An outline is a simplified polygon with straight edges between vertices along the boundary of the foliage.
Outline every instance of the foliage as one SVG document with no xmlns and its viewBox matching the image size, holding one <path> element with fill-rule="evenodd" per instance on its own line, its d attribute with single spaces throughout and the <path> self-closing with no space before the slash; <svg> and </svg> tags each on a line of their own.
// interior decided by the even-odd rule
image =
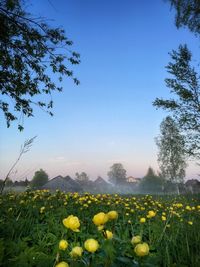
<svg viewBox="0 0 200 267">
<path fill-rule="evenodd" d="M 68 68 L 67 64 L 80 64 L 79 54 L 70 50 L 72 43 L 65 35 L 65 31 L 60 28 L 50 28 L 43 19 L 34 17 L 26 11 L 22 0 L 2 0 L 0 3 L 0 25 L 1 23 L 0 35 L 0 92 L 2 96 L 0 103 L 0 108 L 3 112 L 7 123 L 8 128 L 12 121 L 18 120 L 18 129 L 23 131 L 23 120 L 24 116 L 28 117 L 33 116 L 33 106 L 35 105 L 46 111 L 51 115 L 53 115 L 52 111 L 53 103 L 51 95 L 53 91 L 62 91 L 62 87 L 57 86 L 53 78 L 52 74 L 54 74 L 56 79 L 61 82 L 64 77 L 71 77 L 76 84 L 80 82 L 73 76 L 73 72 Z M 49 95 L 49 101 L 45 102 L 43 95 Z"/>
<path fill-rule="evenodd" d="M 163 179 L 159 176 L 155 174 L 154 170 L 150 167 L 149 166 L 147 173 L 142 179 L 139 186 L 141 191 L 141 192 L 150 193 L 161 193 L 163 188 Z"/>
<path fill-rule="evenodd" d="M 170 88 L 170 92 L 174 95 L 174 98 L 168 99 L 156 98 L 153 104 L 158 108 L 162 108 L 172 113 L 180 128 L 186 133 L 187 140 L 187 151 L 190 156 L 200 157 L 200 78 L 196 71 L 191 65 L 191 54 L 186 45 L 180 45 L 178 51 L 173 50 L 171 54 L 172 62 L 169 63 L 167 67 L 168 72 L 173 76 L 166 79 L 166 85 Z"/>
<path fill-rule="evenodd" d="M 6 181 L 6 184 L 5 185 L 9 187 L 12 186 L 13 186 L 13 182 L 9 177 Z"/>
<path fill-rule="evenodd" d="M 79 175 L 78 171 L 75 175 L 76 175 L 76 181 L 80 182 L 81 183 L 87 183 L 89 180 L 89 176 L 84 172 L 80 173 Z"/>
<path fill-rule="evenodd" d="M 172 118 L 168 115 L 162 122 L 160 126 L 160 130 L 161 134 L 156 140 L 157 145 L 159 150 L 158 155 L 158 161 L 160 168 L 161 172 L 161 176 L 166 180 L 177 183 L 183 182 L 185 175 L 186 162 L 185 149 L 185 139 L 180 133 L 178 126 Z"/>
<path fill-rule="evenodd" d="M 175 8 L 176 12 L 176 24 L 177 28 L 183 27 L 187 27 L 189 30 L 197 35 L 199 35 L 200 33 L 200 2 L 197 0 L 168 0 L 171 4 L 171 6 Z"/>
<path fill-rule="evenodd" d="M 35 172 L 34 176 L 31 182 L 31 187 L 34 188 L 39 188 L 48 182 L 48 175 L 43 169 L 39 169 L 41 170 Z"/>
<path fill-rule="evenodd" d="M 200 200 L 198 196 L 194 197 L 160 197 L 154 198 L 151 196 L 126 196 L 105 194 L 101 195 L 71 193 L 67 194 L 58 191 L 54 194 L 50 194 L 48 190 L 28 192 L 21 194 L 10 193 L 0 196 L 0 211 L 1 215 L 0 232 L 0 266 L 5 267 L 10 266 L 14 267 L 21 266 L 38 267 L 43 266 L 50 267 L 54 266 L 59 262 L 66 261 L 70 266 L 77 267 L 123 267 L 128 266 L 132 267 L 187 266 L 193 267 L 200 266 L 200 258 L 199 254 L 200 246 L 200 226 L 199 222 L 200 218 Z M 94 216 L 103 212 L 108 215 L 109 211 L 116 211 L 119 216 L 105 222 L 103 230 L 98 230 L 97 226 L 93 223 Z M 140 236 L 141 242 L 147 243 L 150 250 L 149 254 L 143 257 L 137 256 L 135 248 L 138 244 L 131 243 L 133 236 Z M 75 232 L 64 226 L 63 219 L 69 218 L 69 215 L 75 215 L 80 223 L 80 231 Z M 85 241 L 89 239 L 95 239 L 100 244 L 95 253 L 88 252 L 84 246 Z M 82 248 L 84 253 L 79 257 L 72 257 L 71 254 L 72 249 L 77 246 Z M 66 240 L 68 245 L 65 251 L 59 249 L 59 244 L 61 240 Z M 105 233 L 107 231 L 113 232 L 113 238 L 107 239 Z M 147 222 L 141 223 L 140 218 L 145 218 Z M 73 225 L 73 221 L 68 222 Z"/>
<path fill-rule="evenodd" d="M 126 180 L 126 171 L 121 163 L 117 163 L 113 164 L 110 168 L 110 170 L 107 175 L 108 175 L 109 179 L 110 182 L 117 185 L 117 184 L 121 184 L 125 182 Z"/>
</svg>

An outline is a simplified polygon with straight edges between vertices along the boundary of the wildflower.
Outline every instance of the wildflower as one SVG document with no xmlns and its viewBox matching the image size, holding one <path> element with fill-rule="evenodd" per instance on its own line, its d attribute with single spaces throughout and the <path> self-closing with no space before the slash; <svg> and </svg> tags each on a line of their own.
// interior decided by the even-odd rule
<svg viewBox="0 0 200 267">
<path fill-rule="evenodd" d="M 74 258 L 79 257 L 81 257 L 83 252 L 83 251 L 82 247 L 76 246 L 77 247 L 73 247 L 70 253 L 70 256 Z"/>
<path fill-rule="evenodd" d="M 146 218 L 142 217 L 140 220 L 140 223 L 145 223 L 146 222 Z"/>
<path fill-rule="evenodd" d="M 99 213 L 95 215 L 94 215 L 93 219 L 93 223 L 98 226 L 101 225 L 105 224 L 108 220 L 108 215 L 103 212 L 101 212 Z"/>
<path fill-rule="evenodd" d="M 190 225 L 193 225 L 193 222 L 192 221 L 188 221 L 189 226 Z"/>
<path fill-rule="evenodd" d="M 45 207 L 41 207 L 40 209 L 40 213 L 44 213 Z"/>
<path fill-rule="evenodd" d="M 68 218 L 63 219 L 63 223 L 65 227 L 71 229 L 72 231 L 79 232 L 80 223 L 78 217 L 71 215 L 67 217 Z"/>
<path fill-rule="evenodd" d="M 118 214 L 117 211 L 113 211 L 115 210 L 111 211 L 107 213 L 109 220 L 113 220 L 118 218 Z"/>
<path fill-rule="evenodd" d="M 98 231 L 102 231 L 104 229 L 104 225 L 100 225 L 99 227 L 98 225 Z"/>
<path fill-rule="evenodd" d="M 111 231 L 107 230 L 106 229 L 105 234 L 106 238 L 108 239 L 112 239 L 113 237 L 113 233 Z"/>
<path fill-rule="evenodd" d="M 164 216 L 161 217 L 162 221 L 166 221 L 166 217 Z"/>
<path fill-rule="evenodd" d="M 99 244 L 97 240 L 93 239 L 88 239 L 84 242 L 84 246 L 87 251 L 93 253 L 99 248 Z"/>
<path fill-rule="evenodd" d="M 141 236 L 137 235 L 138 236 L 133 236 L 131 242 L 133 245 L 140 243 L 142 239 Z"/>
<path fill-rule="evenodd" d="M 68 263 L 63 261 L 59 263 L 54 267 L 69 267 Z"/>
<path fill-rule="evenodd" d="M 157 213 L 152 210 L 151 209 L 148 213 L 147 217 L 148 215 L 148 219 L 149 218 L 155 217 L 156 214 Z"/>
<path fill-rule="evenodd" d="M 61 240 L 59 243 L 59 249 L 62 250 L 66 250 L 68 246 L 68 242 L 65 240 Z"/>
<path fill-rule="evenodd" d="M 141 257 L 145 256 L 149 254 L 149 247 L 147 243 L 143 243 L 141 244 L 137 244 L 134 250 L 134 251 L 136 254 L 136 255 Z"/>
</svg>

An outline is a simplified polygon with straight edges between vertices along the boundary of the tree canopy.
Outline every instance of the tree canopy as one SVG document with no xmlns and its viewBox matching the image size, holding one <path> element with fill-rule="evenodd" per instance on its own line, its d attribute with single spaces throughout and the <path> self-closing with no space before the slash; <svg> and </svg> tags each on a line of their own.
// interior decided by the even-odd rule
<svg viewBox="0 0 200 267">
<path fill-rule="evenodd" d="M 0 4 L 0 92 L 1 96 L 0 107 L 6 119 L 7 127 L 9 127 L 12 121 L 18 120 L 18 129 L 23 131 L 23 121 L 24 117 L 29 117 L 34 115 L 33 107 L 36 105 L 47 112 L 52 115 L 53 102 L 51 94 L 54 91 L 62 91 L 62 86 L 58 86 L 55 80 L 62 81 L 63 77 L 71 77 L 76 85 L 80 82 L 74 77 L 73 72 L 67 65 L 80 64 L 79 54 L 71 50 L 72 41 L 67 38 L 63 29 L 59 28 L 53 28 L 47 25 L 44 19 L 34 17 L 26 11 L 22 0 L 1 0 Z M 47 99 L 43 95 L 50 95 Z"/>
<path fill-rule="evenodd" d="M 141 192 L 146 193 L 158 193 L 162 192 L 163 186 L 163 180 L 160 176 L 156 175 L 155 171 L 150 167 L 149 166 L 147 173 L 142 179 L 140 183 L 139 187 L 141 191 Z"/>
<path fill-rule="evenodd" d="M 181 135 L 178 126 L 172 118 L 168 115 L 162 122 L 160 126 L 160 136 L 156 140 L 157 145 L 159 150 L 158 155 L 158 161 L 161 173 L 161 175 L 164 179 L 174 183 L 178 183 L 183 182 L 185 175 L 186 162 L 185 149 L 185 139 L 183 135 Z"/>
<path fill-rule="evenodd" d="M 43 169 L 39 169 L 41 170 L 36 171 L 33 178 L 31 182 L 31 187 L 35 188 L 39 188 L 48 182 L 48 175 Z"/>
<path fill-rule="evenodd" d="M 168 99 L 157 98 L 153 103 L 156 107 L 165 109 L 171 113 L 181 129 L 187 137 L 187 154 L 196 158 L 200 158 L 200 81 L 199 68 L 197 71 L 198 63 L 196 69 L 192 64 L 192 54 L 186 45 L 180 45 L 177 51 L 174 50 L 170 53 L 171 57 L 171 61 L 166 67 L 168 72 L 171 76 L 165 80 L 167 86 L 170 90 L 172 97 Z M 200 0 L 167 0 L 176 11 L 175 20 L 177 28 L 183 27 L 187 28 L 198 37 L 200 33 Z"/>
<path fill-rule="evenodd" d="M 87 183 L 89 181 L 89 177 L 85 172 L 81 172 L 80 175 L 78 172 L 75 174 L 76 176 L 75 180 L 81 183 Z"/>
<path fill-rule="evenodd" d="M 176 12 L 176 15 L 175 20 L 177 28 L 183 27 L 187 27 L 189 30 L 197 35 L 199 35 L 200 33 L 200 1 L 198 0 L 168 0 L 171 4 L 172 7 L 175 8 Z"/>
<path fill-rule="evenodd" d="M 178 123 L 180 128 L 186 133 L 187 137 L 187 150 L 189 154 L 198 157 L 200 153 L 200 77 L 191 64 L 191 54 L 186 45 L 180 45 L 178 51 L 173 50 L 171 54 L 172 61 L 167 66 L 168 73 L 171 74 L 171 77 L 166 79 L 166 84 L 171 93 L 175 97 L 168 99 L 156 98 L 153 104 L 157 107 L 165 109 L 173 114 L 174 118 Z"/>
<path fill-rule="evenodd" d="M 125 182 L 126 180 L 126 171 L 121 163 L 117 163 L 113 164 L 110 168 L 110 170 L 107 175 L 108 175 L 109 179 L 110 182 L 115 184 L 118 185 L 116 184 L 121 184 Z"/>
</svg>

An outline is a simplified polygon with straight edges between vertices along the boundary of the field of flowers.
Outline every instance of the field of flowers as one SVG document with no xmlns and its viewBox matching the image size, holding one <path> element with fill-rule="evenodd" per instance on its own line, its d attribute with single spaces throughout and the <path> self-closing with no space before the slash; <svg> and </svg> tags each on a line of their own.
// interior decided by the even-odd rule
<svg viewBox="0 0 200 267">
<path fill-rule="evenodd" d="M 53 194 L 46 190 L 41 191 L 27 192 L 19 194 L 9 193 L 0 197 L 0 266 L 23 267 L 74 267 L 91 266 L 97 267 L 104 266 L 109 267 L 141 266 L 154 267 L 158 266 L 195 267 L 200 267 L 200 199 L 182 196 L 176 197 L 172 196 L 166 197 L 139 196 L 103 195 L 93 195 L 86 193 L 82 195 L 76 193 L 66 194 L 59 191 Z"/>
</svg>

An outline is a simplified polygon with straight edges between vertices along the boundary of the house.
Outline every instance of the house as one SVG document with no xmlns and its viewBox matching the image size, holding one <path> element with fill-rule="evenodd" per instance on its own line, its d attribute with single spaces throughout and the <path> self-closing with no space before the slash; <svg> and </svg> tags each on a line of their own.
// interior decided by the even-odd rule
<svg viewBox="0 0 200 267">
<path fill-rule="evenodd" d="M 140 178 L 136 178 L 132 176 L 130 176 L 126 178 L 126 181 L 129 183 L 138 183 L 142 180 Z"/>
<path fill-rule="evenodd" d="M 42 189 L 49 189 L 50 191 L 61 190 L 59 191 L 72 192 L 81 192 L 82 190 L 82 188 L 79 183 L 74 180 L 69 176 L 64 177 L 60 175 L 55 177 L 49 181 L 44 185 L 43 184 Z"/>
</svg>

